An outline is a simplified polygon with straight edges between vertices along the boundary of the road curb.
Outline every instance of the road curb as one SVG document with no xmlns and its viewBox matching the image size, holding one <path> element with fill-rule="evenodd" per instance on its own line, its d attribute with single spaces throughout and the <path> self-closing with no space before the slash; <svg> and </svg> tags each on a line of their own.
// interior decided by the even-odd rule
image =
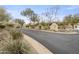
<svg viewBox="0 0 79 59">
<path fill-rule="evenodd" d="M 36 41 L 36 40 L 25 34 L 23 34 L 25 41 L 26 39 L 28 43 L 36 50 L 38 54 L 52 54 L 52 52 L 50 51 L 44 46 L 40 43 Z"/>
<path fill-rule="evenodd" d="M 41 30 L 37 30 L 35 31 L 40 31 L 52 33 L 63 34 L 74 34 L 72 35 L 76 34 L 79 34 L 78 32 L 55 32 L 51 31 Z M 34 29 L 29 29 L 32 30 L 36 30 Z"/>
<path fill-rule="evenodd" d="M 57 32 L 55 33 L 62 34 L 70 34 L 74 35 L 75 34 L 79 34 L 79 33 L 75 32 Z"/>
</svg>

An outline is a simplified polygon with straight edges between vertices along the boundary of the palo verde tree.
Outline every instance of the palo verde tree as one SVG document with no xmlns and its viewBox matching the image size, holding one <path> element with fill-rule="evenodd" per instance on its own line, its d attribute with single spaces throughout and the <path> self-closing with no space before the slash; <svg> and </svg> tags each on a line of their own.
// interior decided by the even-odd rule
<svg viewBox="0 0 79 59">
<path fill-rule="evenodd" d="M 31 22 L 35 22 L 38 21 L 38 16 L 34 11 L 29 8 L 26 9 L 21 12 L 21 16 L 22 15 L 28 18 L 29 18 L 30 22 L 31 24 Z"/>
</svg>

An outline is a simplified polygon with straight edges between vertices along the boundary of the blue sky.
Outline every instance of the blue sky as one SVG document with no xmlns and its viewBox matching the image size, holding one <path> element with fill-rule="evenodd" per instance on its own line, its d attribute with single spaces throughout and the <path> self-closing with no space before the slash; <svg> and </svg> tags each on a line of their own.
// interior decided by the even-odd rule
<svg viewBox="0 0 79 59">
<path fill-rule="evenodd" d="M 21 15 L 20 14 L 21 11 L 27 8 L 31 8 L 35 13 L 40 14 L 46 11 L 48 7 L 49 8 L 53 6 L 54 5 L 6 5 L 2 6 L 7 9 L 5 10 L 9 11 L 7 12 L 10 13 L 13 18 L 19 18 L 24 19 L 26 23 L 30 22 L 27 20 L 25 19 L 27 18 Z M 79 5 L 61 5 L 59 6 L 58 17 L 61 21 L 62 20 L 64 16 L 71 14 L 75 14 L 79 13 Z"/>
</svg>

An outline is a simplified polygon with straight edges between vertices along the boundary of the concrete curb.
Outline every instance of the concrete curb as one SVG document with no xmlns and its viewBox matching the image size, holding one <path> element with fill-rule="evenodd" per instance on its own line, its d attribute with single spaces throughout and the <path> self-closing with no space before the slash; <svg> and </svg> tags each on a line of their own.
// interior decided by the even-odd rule
<svg viewBox="0 0 79 59">
<path fill-rule="evenodd" d="M 52 33 L 64 34 L 79 34 L 78 32 L 55 32 L 51 31 L 41 30 L 36 30 L 37 31 L 49 32 Z M 35 29 L 29 29 L 31 30 L 35 30 Z"/>
<path fill-rule="evenodd" d="M 55 33 L 62 34 L 70 34 L 74 35 L 75 34 L 79 34 L 79 33 L 75 32 L 57 32 Z"/>
<path fill-rule="evenodd" d="M 38 54 L 52 54 L 52 52 L 51 52 L 44 46 L 32 38 L 27 35 L 23 34 L 25 41 L 26 39 L 28 43 L 36 50 Z"/>
</svg>

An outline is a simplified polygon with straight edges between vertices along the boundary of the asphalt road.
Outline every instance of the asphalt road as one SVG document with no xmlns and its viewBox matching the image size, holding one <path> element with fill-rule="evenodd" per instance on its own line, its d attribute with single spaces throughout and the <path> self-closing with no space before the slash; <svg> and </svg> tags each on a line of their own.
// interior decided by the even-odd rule
<svg viewBox="0 0 79 59">
<path fill-rule="evenodd" d="M 39 31 L 24 29 L 22 29 L 22 32 L 28 35 L 38 41 L 46 47 L 52 52 L 56 54 L 79 54 L 79 35 L 77 34 L 71 34 L 73 35 L 67 34 L 62 34 L 52 33 Z"/>
</svg>

